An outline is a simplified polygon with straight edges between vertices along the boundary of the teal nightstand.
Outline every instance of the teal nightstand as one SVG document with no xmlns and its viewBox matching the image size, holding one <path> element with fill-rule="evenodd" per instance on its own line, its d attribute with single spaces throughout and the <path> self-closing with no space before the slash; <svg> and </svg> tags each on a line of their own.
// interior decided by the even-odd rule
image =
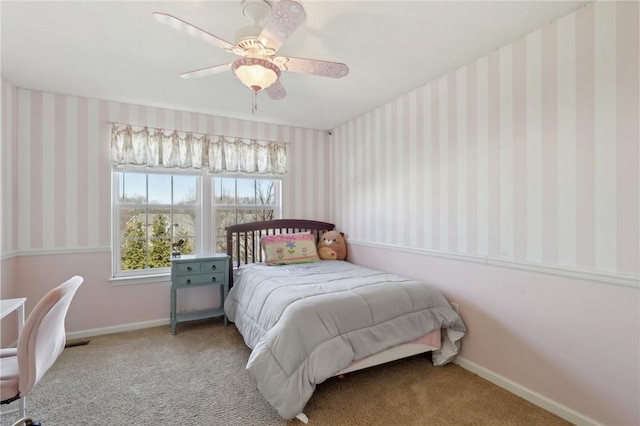
<svg viewBox="0 0 640 426">
<path fill-rule="evenodd" d="M 220 316 L 224 316 L 224 323 L 227 324 L 227 319 L 224 313 L 224 302 L 229 290 L 229 257 L 225 254 L 216 254 L 214 255 L 184 255 L 179 258 L 171 258 L 171 296 L 170 317 L 172 334 L 176 334 L 177 323 Z M 176 313 L 177 297 L 177 290 L 203 286 L 219 287 L 221 304 L 219 307 L 181 313 Z"/>
</svg>

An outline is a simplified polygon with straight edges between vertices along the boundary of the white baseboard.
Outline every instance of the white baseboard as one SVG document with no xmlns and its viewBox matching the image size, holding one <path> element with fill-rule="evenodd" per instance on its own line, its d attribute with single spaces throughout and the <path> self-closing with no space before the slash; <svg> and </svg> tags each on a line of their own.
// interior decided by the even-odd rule
<svg viewBox="0 0 640 426">
<path fill-rule="evenodd" d="M 170 325 L 170 318 L 127 324 L 109 327 L 85 330 L 76 332 L 71 332 L 66 334 L 67 340 L 80 339 L 84 338 L 129 331 L 166 325 Z"/>
<path fill-rule="evenodd" d="M 602 424 L 550 399 L 516 383 L 462 357 L 458 356 L 452 362 L 463 368 L 485 379 L 510 392 L 578 426 L 603 426 Z"/>
</svg>

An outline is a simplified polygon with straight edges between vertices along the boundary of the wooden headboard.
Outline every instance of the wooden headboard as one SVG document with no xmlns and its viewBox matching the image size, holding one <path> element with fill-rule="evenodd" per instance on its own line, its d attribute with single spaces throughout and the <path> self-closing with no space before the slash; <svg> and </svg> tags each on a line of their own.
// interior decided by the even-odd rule
<svg viewBox="0 0 640 426">
<path fill-rule="evenodd" d="M 278 219 L 266 221 L 246 223 L 226 227 L 226 241 L 227 253 L 230 257 L 230 264 L 229 276 L 233 286 L 233 267 L 239 267 L 243 264 L 261 262 L 263 261 L 263 253 L 260 247 L 260 238 L 266 235 L 271 235 L 300 232 L 309 232 L 315 236 L 316 244 L 323 233 L 334 229 L 335 225 L 330 223 L 312 220 L 292 219 Z"/>
</svg>

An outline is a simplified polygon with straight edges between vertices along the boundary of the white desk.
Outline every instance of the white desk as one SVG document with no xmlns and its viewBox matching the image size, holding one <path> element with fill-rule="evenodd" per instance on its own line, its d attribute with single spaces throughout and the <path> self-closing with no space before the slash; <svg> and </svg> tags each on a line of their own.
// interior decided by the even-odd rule
<svg viewBox="0 0 640 426">
<path fill-rule="evenodd" d="M 4 299 L 0 300 L 0 319 L 4 318 L 8 315 L 15 311 L 19 312 L 18 313 L 18 336 L 20 333 L 24 325 L 25 319 L 25 306 L 26 298 L 16 298 L 12 299 Z"/>
</svg>

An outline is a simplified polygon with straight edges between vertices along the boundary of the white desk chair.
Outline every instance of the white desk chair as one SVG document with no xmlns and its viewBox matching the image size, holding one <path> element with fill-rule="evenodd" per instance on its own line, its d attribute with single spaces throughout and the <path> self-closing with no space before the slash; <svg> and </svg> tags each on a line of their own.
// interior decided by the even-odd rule
<svg viewBox="0 0 640 426">
<path fill-rule="evenodd" d="M 19 411 L 22 418 L 13 424 L 35 425 L 40 424 L 27 417 L 26 410 L 25 397 L 44 374 L 54 363 L 63 350 L 66 342 L 65 318 L 73 296 L 83 281 L 83 277 L 75 276 L 47 293 L 38 303 L 29 315 L 18 338 L 17 348 L 0 349 L 0 404 L 7 404 L 19 400 L 19 408 L 2 413 L 3 415 Z"/>
</svg>

